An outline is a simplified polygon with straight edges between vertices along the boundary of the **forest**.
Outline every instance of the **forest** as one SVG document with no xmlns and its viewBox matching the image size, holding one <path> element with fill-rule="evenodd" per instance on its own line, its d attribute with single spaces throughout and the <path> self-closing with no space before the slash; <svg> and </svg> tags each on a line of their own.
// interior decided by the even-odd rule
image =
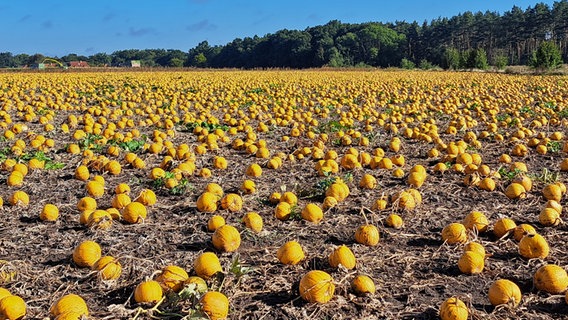
<svg viewBox="0 0 568 320">
<path fill-rule="evenodd" d="M 500 68 L 509 65 L 529 65 L 542 42 L 550 42 L 556 47 L 563 61 L 568 60 L 568 0 L 561 0 L 550 6 L 544 3 L 538 3 L 525 9 L 516 6 L 502 14 L 495 12 L 465 12 L 452 17 L 442 17 L 421 23 L 401 21 L 389 22 L 344 23 L 335 19 L 324 25 L 309 27 L 304 30 L 281 30 L 261 36 L 238 38 L 224 45 L 211 45 L 205 40 L 186 52 L 178 49 L 128 49 L 116 51 L 110 54 L 100 52 L 90 56 L 71 54 L 60 57 L 51 57 L 66 63 L 79 60 L 86 61 L 92 66 L 122 66 L 131 60 L 140 60 L 143 67 L 247 68 L 303 68 L 368 66 L 377 67 L 429 68 L 437 66 L 446 69 L 471 68 L 484 68 L 490 65 Z M 47 57 L 39 53 L 31 55 L 2 52 L 0 56 L 0 68 L 17 68 L 40 63 Z"/>
</svg>

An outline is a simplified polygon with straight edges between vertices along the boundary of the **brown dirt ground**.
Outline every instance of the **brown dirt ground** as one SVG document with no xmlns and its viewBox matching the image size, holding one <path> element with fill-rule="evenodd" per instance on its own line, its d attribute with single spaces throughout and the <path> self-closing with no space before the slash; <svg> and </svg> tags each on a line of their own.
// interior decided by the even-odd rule
<svg viewBox="0 0 568 320">
<path fill-rule="evenodd" d="M 538 213 L 545 202 L 539 192 L 545 184 L 535 179 L 534 191 L 524 200 L 511 201 L 503 193 L 503 184 L 493 193 L 463 186 L 463 174 L 449 172 L 442 175 L 430 172 L 426 183 L 420 189 L 424 199 L 422 204 L 411 212 L 401 212 L 406 224 L 402 230 L 388 229 L 383 221 L 393 210 L 374 212 L 369 209 L 373 200 L 406 187 L 405 179 L 392 178 L 390 171 L 365 168 L 352 171 L 351 194 L 346 201 L 326 213 L 323 221 L 316 225 L 301 220 L 279 221 L 273 217 L 273 207 L 265 201 L 271 193 L 283 187 L 300 195 L 314 193 L 315 184 L 320 180 L 311 160 L 305 159 L 293 163 L 286 161 L 286 169 L 266 170 L 256 181 L 259 190 L 251 195 L 243 195 L 245 207 L 240 213 L 218 212 L 241 231 L 243 242 L 236 254 L 218 253 L 225 270 L 224 280 L 218 279 L 209 282 L 210 287 L 223 291 L 230 298 L 230 319 L 436 319 L 440 303 L 450 296 L 459 296 L 470 308 L 471 319 L 553 319 L 568 318 L 568 308 L 563 295 L 553 295 L 537 292 L 532 283 L 532 275 L 543 263 L 556 263 L 566 268 L 568 261 L 565 243 L 568 238 L 568 227 L 564 224 L 550 229 L 538 226 Z M 166 265 L 175 264 L 192 273 L 194 258 L 203 251 L 214 251 L 206 224 L 211 214 L 199 213 L 195 207 L 195 201 L 208 182 L 218 182 L 226 191 L 237 191 L 245 177 L 244 172 L 247 165 L 257 160 L 241 151 L 222 145 L 220 150 L 198 158 L 196 167 L 209 166 L 214 155 L 223 155 L 229 160 L 230 170 L 215 170 L 211 179 L 191 177 L 189 190 L 183 195 L 171 195 L 164 189 L 157 190 L 158 204 L 151 208 L 144 224 L 131 225 L 115 222 L 110 230 L 103 231 L 87 228 L 79 224 L 76 203 L 85 194 L 83 182 L 73 179 L 73 170 L 81 161 L 80 156 L 69 155 L 61 150 L 47 155 L 68 165 L 62 170 L 31 171 L 22 189 L 30 195 L 33 203 L 24 208 L 5 205 L 0 212 L 0 258 L 7 261 L 0 268 L 5 271 L 16 270 L 16 276 L 2 285 L 26 299 L 29 319 L 47 318 L 50 305 L 64 293 L 78 293 L 86 299 L 93 319 L 131 319 L 139 310 L 131 295 L 136 285 Z M 446 224 L 459 221 L 471 210 L 483 211 L 492 223 L 501 217 L 510 217 L 518 223 L 532 223 L 549 242 L 552 254 L 545 260 L 525 260 L 519 256 L 517 243 L 511 238 L 497 239 L 489 232 L 477 238 L 491 255 L 482 274 L 472 276 L 460 274 L 456 264 L 463 247 L 444 244 L 439 233 Z M 75 266 L 70 255 L 74 247 L 85 238 L 95 240 L 102 246 L 103 254 L 117 256 L 123 267 L 123 275 L 115 282 L 102 282 L 93 271 Z M 337 285 L 335 297 L 327 304 L 309 304 L 300 299 L 297 290 L 300 277 L 312 268 L 329 271 Z M 489 285 L 498 278 L 512 279 L 523 291 L 523 300 L 517 309 L 491 307 L 487 297 Z M 114 186 L 126 181 L 132 188 L 132 195 L 136 195 L 144 188 L 153 187 L 146 171 L 126 167 L 120 176 L 103 175 L 107 182 L 107 192 L 99 201 L 99 208 L 109 208 Z M 281 266 L 276 257 L 276 251 L 285 241 L 297 239 L 306 250 L 307 260 L 299 266 Z M 331 269 L 326 259 L 333 247 L 341 244 L 349 246 L 357 256 L 357 269 L 352 271 Z M 192 304 L 189 300 L 173 303 L 167 301 L 154 312 L 140 314 L 137 318 L 186 319 Z M 381 241 L 377 247 L 368 247 L 355 243 L 353 236 L 355 229 L 367 221 L 377 225 L 381 232 Z M 363 297 L 353 296 L 348 283 L 358 272 L 374 278 L 377 294 Z M 430 164 L 423 147 L 403 138 L 403 154 L 407 157 L 406 172 L 416 163 Z M 544 156 L 533 154 L 523 159 L 534 172 L 541 172 L 541 168 L 554 168 L 564 155 L 557 153 Z M 485 143 L 481 153 L 491 168 L 498 169 L 497 156 L 511 149 L 512 144 Z M 246 230 L 240 219 L 247 211 L 258 211 L 264 219 L 264 229 L 259 235 Z M 61 216 L 56 223 L 44 223 L 37 218 L 41 208 L 47 202 L 59 204 Z M 273 150 L 290 153 L 307 142 L 293 137 L 287 144 L 265 136 Z M 379 187 L 372 191 L 358 189 L 357 182 L 364 173 L 372 173 L 379 181 Z M 360 148 L 369 152 L 378 146 L 387 150 L 390 134 L 379 131 L 369 147 Z M 231 262 L 237 260 L 250 271 L 241 276 L 229 271 Z M 161 156 L 141 154 L 149 168 L 160 164 Z M 180 131 L 175 141 L 193 144 L 196 136 Z M 0 193 L 5 200 L 14 189 L 5 186 Z M 322 199 L 317 197 L 300 198 L 300 205 Z M 0 178 L 4 186 L 7 173 L 2 172 Z M 69 141 L 56 141 L 60 147 Z M 347 147 L 336 147 L 339 154 Z M 560 179 L 565 180 L 566 174 L 562 172 Z"/>
</svg>

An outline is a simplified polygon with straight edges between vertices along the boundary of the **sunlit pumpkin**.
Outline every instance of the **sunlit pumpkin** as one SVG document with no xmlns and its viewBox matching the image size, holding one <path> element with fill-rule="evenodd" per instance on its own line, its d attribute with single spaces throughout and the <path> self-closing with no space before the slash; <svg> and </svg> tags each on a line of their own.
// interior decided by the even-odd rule
<svg viewBox="0 0 568 320">
<path fill-rule="evenodd" d="M 305 255 L 303 250 L 301 246 L 298 242 L 294 241 L 289 241 L 280 247 L 277 252 L 277 257 L 280 262 L 284 264 L 294 265 L 299 263 L 305 259 Z"/>
<path fill-rule="evenodd" d="M 228 315 L 229 311 L 229 301 L 227 297 L 222 293 L 214 291 L 209 291 L 202 296 L 199 301 L 201 306 L 201 310 L 207 315 L 208 319 L 215 320 L 226 319 Z"/>
<path fill-rule="evenodd" d="M 135 289 L 134 294 L 134 298 L 137 303 L 156 303 L 162 299 L 163 295 L 163 291 L 160 283 L 154 280 L 147 280 L 138 284 Z"/>
<path fill-rule="evenodd" d="M 520 289 L 517 284 L 509 280 L 505 279 L 498 279 L 492 283 L 489 289 L 488 295 L 490 303 L 494 306 L 496 306 L 504 304 L 508 304 L 514 307 L 518 306 L 521 300 L 522 296 Z"/>
<path fill-rule="evenodd" d="M 550 264 L 539 267 L 535 273 L 533 278 L 533 282 L 536 288 L 541 291 L 544 291 L 551 294 L 559 294 L 565 291 L 568 287 L 568 275 L 566 271 L 561 267 L 557 265 L 553 264 Z"/>
<path fill-rule="evenodd" d="M 335 290 L 335 285 L 331 276 L 327 273 L 323 271 L 317 270 L 312 270 L 303 276 L 300 281 L 299 288 L 300 296 L 305 300 L 312 303 L 326 303 L 330 301 L 334 294 Z"/>
<path fill-rule="evenodd" d="M 348 270 L 355 268 L 356 264 L 356 260 L 355 256 L 351 250 L 346 245 L 341 245 L 333 250 L 329 257 L 329 263 L 331 267 L 336 268 L 340 265 L 344 266 Z"/>
<path fill-rule="evenodd" d="M 205 279 L 209 279 L 217 273 L 222 272 L 222 268 L 218 257 L 215 253 L 211 252 L 204 252 L 199 255 L 194 261 L 194 269 L 196 274 L 200 277 Z"/>
<path fill-rule="evenodd" d="M 439 313 L 441 320 L 467 320 L 469 316 L 469 312 L 467 307 L 463 301 L 456 297 L 452 297 L 445 300 L 440 306 Z"/>
<path fill-rule="evenodd" d="M 221 251 L 227 252 L 231 252 L 235 251 L 240 247 L 241 241 L 241 237 L 239 231 L 234 227 L 230 225 L 223 225 L 216 229 L 212 236 L 212 241 L 215 248 Z"/>
</svg>

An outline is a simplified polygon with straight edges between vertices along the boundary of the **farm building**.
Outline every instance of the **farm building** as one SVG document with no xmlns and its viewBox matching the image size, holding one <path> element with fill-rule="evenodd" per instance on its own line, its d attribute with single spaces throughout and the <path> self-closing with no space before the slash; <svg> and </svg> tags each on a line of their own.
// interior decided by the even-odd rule
<svg viewBox="0 0 568 320">
<path fill-rule="evenodd" d="M 89 66 L 89 64 L 85 61 L 70 61 L 69 63 L 69 67 L 72 68 L 88 68 Z"/>
</svg>

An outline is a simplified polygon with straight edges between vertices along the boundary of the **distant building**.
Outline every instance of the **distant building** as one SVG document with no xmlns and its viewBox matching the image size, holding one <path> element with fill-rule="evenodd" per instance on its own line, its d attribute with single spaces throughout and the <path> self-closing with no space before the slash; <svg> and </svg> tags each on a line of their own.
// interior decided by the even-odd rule
<svg viewBox="0 0 568 320">
<path fill-rule="evenodd" d="M 139 60 L 131 60 L 130 63 L 129 67 L 136 68 L 134 67 L 139 68 L 141 67 L 141 61 Z"/>
<path fill-rule="evenodd" d="M 70 61 L 69 64 L 70 68 L 88 68 L 89 66 L 89 64 L 85 61 Z"/>
</svg>

